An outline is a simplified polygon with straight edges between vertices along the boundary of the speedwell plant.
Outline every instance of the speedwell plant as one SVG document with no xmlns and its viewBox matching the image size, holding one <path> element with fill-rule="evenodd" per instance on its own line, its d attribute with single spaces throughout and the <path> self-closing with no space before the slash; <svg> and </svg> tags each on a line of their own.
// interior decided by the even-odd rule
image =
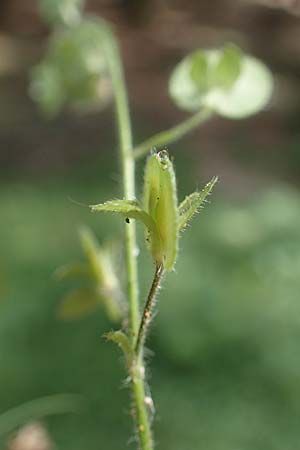
<svg viewBox="0 0 300 450">
<path fill-rule="evenodd" d="M 227 44 L 221 49 L 195 50 L 180 62 L 170 76 L 169 93 L 176 106 L 190 113 L 186 120 L 168 130 L 158 133 L 137 146 L 133 144 L 127 94 L 118 46 L 112 29 L 103 19 L 83 15 L 83 0 L 41 0 L 41 14 L 53 28 L 44 60 L 34 68 L 32 75 L 31 94 L 46 115 L 53 117 L 65 106 L 80 108 L 91 105 L 103 107 L 109 100 L 112 93 L 115 105 L 116 121 L 119 138 L 119 156 L 122 169 L 123 191 L 118 199 L 101 199 L 102 203 L 89 206 L 92 212 L 111 213 L 124 218 L 124 241 L 126 252 L 125 264 L 127 276 L 126 293 L 122 294 L 121 282 L 115 272 L 111 248 L 100 247 L 89 230 L 82 230 L 81 238 L 86 257 L 86 264 L 66 266 L 56 273 L 61 278 L 71 275 L 89 275 L 91 282 L 90 290 L 75 290 L 62 301 L 59 313 L 63 316 L 77 316 L 84 312 L 92 310 L 99 304 L 103 304 L 111 320 L 123 324 L 122 328 L 106 334 L 107 339 L 113 341 L 122 349 L 130 383 L 138 450 L 154 450 L 154 440 L 151 425 L 154 410 L 147 379 L 144 361 L 145 342 L 151 323 L 155 302 L 162 280 L 175 266 L 178 254 L 178 240 L 190 221 L 201 208 L 218 180 L 214 176 L 202 190 L 191 193 L 182 203 L 178 203 L 175 168 L 166 147 L 216 114 L 232 120 L 245 118 L 259 112 L 270 101 L 273 85 L 272 76 L 267 68 L 254 57 L 246 55 L 236 45 Z M 154 273 L 148 296 L 144 303 L 139 296 L 136 245 L 136 221 L 141 222 L 145 232 L 145 243 L 153 259 Z M 138 199 L 135 192 L 135 160 L 146 157 L 142 198 Z"/>
</svg>

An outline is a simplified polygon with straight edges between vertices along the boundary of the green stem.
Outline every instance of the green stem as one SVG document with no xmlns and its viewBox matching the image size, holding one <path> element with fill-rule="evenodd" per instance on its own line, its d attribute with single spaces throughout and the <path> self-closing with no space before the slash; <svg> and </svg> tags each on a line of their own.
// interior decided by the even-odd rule
<svg viewBox="0 0 300 450">
<path fill-rule="evenodd" d="M 211 117 L 212 113 L 209 109 L 203 109 L 179 124 L 167 130 L 160 132 L 156 134 L 139 145 L 133 150 L 135 160 L 144 156 L 153 148 L 158 148 L 176 141 L 186 134 L 190 132 Z"/>
<path fill-rule="evenodd" d="M 136 355 L 139 357 L 142 353 L 147 333 L 152 317 L 153 310 L 155 303 L 155 299 L 160 286 L 164 271 L 162 265 L 156 266 L 156 268 L 153 280 L 143 312 L 140 324 L 139 331 L 135 348 Z"/>
<path fill-rule="evenodd" d="M 132 136 L 127 94 L 119 51 L 113 34 L 108 26 L 104 23 L 105 37 L 106 35 L 105 44 L 115 99 L 120 149 L 120 157 L 122 166 L 122 170 L 124 197 L 127 199 L 135 199 L 135 163 L 132 148 Z M 129 308 L 129 332 L 130 342 L 133 350 L 137 338 L 139 323 L 138 284 L 136 251 L 137 247 L 135 225 L 133 221 L 125 226 L 126 267 L 127 269 L 127 289 Z M 140 450 L 153 450 L 153 445 L 149 420 L 145 399 L 145 392 L 143 360 L 138 357 L 131 369 L 131 381 L 133 399 L 135 411 L 137 432 L 139 437 Z"/>
<path fill-rule="evenodd" d="M 122 166 L 123 189 L 125 199 L 135 200 L 135 164 L 132 151 L 132 135 L 127 95 L 122 67 L 119 52 L 113 34 L 106 25 L 107 37 L 107 52 L 110 72 L 115 98 L 117 120 L 120 150 L 120 158 Z M 129 304 L 129 315 L 130 337 L 131 342 L 135 341 L 138 329 L 139 317 L 138 292 L 138 284 L 136 254 L 136 235 L 134 222 L 133 221 L 125 226 L 126 267 L 127 269 L 127 288 Z"/>
</svg>

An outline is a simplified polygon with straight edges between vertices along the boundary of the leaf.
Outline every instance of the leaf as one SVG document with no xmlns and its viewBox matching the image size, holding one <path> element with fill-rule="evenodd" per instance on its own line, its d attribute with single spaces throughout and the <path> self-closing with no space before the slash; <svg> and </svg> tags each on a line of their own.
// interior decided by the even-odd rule
<svg viewBox="0 0 300 450">
<path fill-rule="evenodd" d="M 51 24 L 57 24 L 72 25 L 79 22 L 81 14 L 83 8 L 84 0 L 40 0 L 39 5 L 41 14 L 44 20 Z"/>
<path fill-rule="evenodd" d="M 101 299 L 101 301 L 105 308 L 108 317 L 111 321 L 116 323 L 121 321 L 123 317 L 124 309 L 121 302 L 121 295 L 119 285 L 115 288 L 101 288 L 99 285 L 99 292 Z"/>
<path fill-rule="evenodd" d="M 54 273 L 54 277 L 58 280 L 61 280 L 70 278 L 89 277 L 91 273 L 90 272 L 89 267 L 85 264 L 79 264 L 81 263 L 75 264 L 67 264 L 56 269 Z"/>
<path fill-rule="evenodd" d="M 193 57 L 198 51 L 186 57 L 176 66 L 171 75 L 169 82 L 169 94 L 171 98 L 180 109 L 193 112 L 200 110 L 204 106 L 203 99 L 206 93 L 201 87 L 200 90 L 198 84 L 195 80 L 195 71 L 192 76 Z"/>
<path fill-rule="evenodd" d="M 224 49 L 219 61 L 216 66 L 215 71 L 215 83 L 225 88 L 229 88 L 236 81 L 240 74 L 242 65 L 242 60 L 243 56 L 241 51 L 236 45 L 228 44 Z"/>
<path fill-rule="evenodd" d="M 190 72 L 191 77 L 197 86 L 199 90 L 205 92 L 208 87 L 209 77 L 209 71 L 208 62 L 205 53 L 202 51 L 198 51 L 194 56 L 193 60 L 191 65 Z"/>
<path fill-rule="evenodd" d="M 65 296 L 62 301 L 58 308 L 57 314 L 60 319 L 76 319 L 91 313 L 96 310 L 99 305 L 99 298 L 93 289 L 81 288 L 73 291 Z"/>
<path fill-rule="evenodd" d="M 214 186 L 218 182 L 218 177 L 213 177 L 211 181 L 207 184 L 201 192 L 195 192 L 186 197 L 184 201 L 179 205 L 179 226 L 178 224 L 179 230 L 184 229 L 192 218 L 199 210 L 201 206 L 207 197 L 211 192 Z"/>
<path fill-rule="evenodd" d="M 242 57 L 242 53 L 238 47 L 232 44 L 227 44 L 220 53 L 220 56 L 218 62 L 213 62 L 209 52 L 201 50 L 194 52 L 191 62 L 190 69 L 190 75 L 198 90 L 204 94 L 210 90 L 218 86 L 226 89 L 232 86 L 240 74 Z"/>
<path fill-rule="evenodd" d="M 242 118 L 255 114 L 264 108 L 270 100 L 273 88 L 273 80 L 270 72 L 265 65 L 253 57 L 245 55 L 235 46 L 229 45 L 220 50 L 213 50 L 195 51 L 183 59 L 177 66 L 171 76 L 169 84 L 169 94 L 179 108 L 189 111 L 196 111 L 207 108 L 222 116 L 234 119 Z M 202 55 L 199 61 L 199 54 Z M 208 78 L 205 84 L 205 77 Z"/>
<path fill-rule="evenodd" d="M 101 256 L 100 248 L 94 235 L 91 230 L 86 227 L 81 227 L 79 231 L 81 243 L 82 247 L 87 258 L 91 273 L 97 282 L 102 283 L 105 277 L 104 272 L 104 265 Z"/>
<path fill-rule="evenodd" d="M 34 67 L 31 73 L 31 77 L 30 94 L 33 100 L 38 103 L 39 107 L 46 117 L 50 118 L 54 117 L 58 113 L 66 99 L 63 84 L 59 70 L 53 65 L 46 61 Z"/>
<path fill-rule="evenodd" d="M 94 205 L 89 206 L 93 212 L 108 212 L 117 213 L 121 215 L 126 218 L 131 218 L 139 220 L 151 231 L 155 231 L 156 227 L 155 223 L 149 214 L 145 211 L 141 209 L 137 201 L 133 200 L 123 200 L 115 199 L 117 200 L 108 201 L 102 204 Z"/>
<path fill-rule="evenodd" d="M 167 271 L 172 270 L 176 261 L 178 246 L 178 218 L 177 195 L 175 173 L 173 165 L 165 149 L 156 154 L 152 154 L 147 160 L 144 179 L 144 208 L 156 224 L 157 232 L 151 233 L 147 236 L 149 247 L 156 264 L 162 264 Z"/>
<path fill-rule="evenodd" d="M 99 294 L 99 299 L 104 304 L 108 318 L 114 322 L 117 322 L 121 320 L 123 315 L 122 302 L 121 304 L 122 295 L 118 278 L 116 274 L 114 264 L 111 245 L 106 248 L 103 248 L 99 246 L 93 233 L 86 227 L 81 227 L 80 232 L 81 243 L 87 258 L 91 273 L 96 281 L 96 290 Z"/>
<path fill-rule="evenodd" d="M 256 59 L 251 57 L 244 57 L 241 69 L 241 74 L 231 88 L 226 90 L 218 89 L 212 90 L 207 96 L 205 100 L 206 105 L 214 110 L 220 115 L 228 118 L 239 119 L 247 117 L 257 113 L 266 107 L 271 97 L 273 89 L 273 79 L 271 73 L 266 66 Z"/>
<path fill-rule="evenodd" d="M 6 411 L 0 415 L 0 436 L 1 438 L 15 430 L 19 426 L 34 420 L 43 418 L 49 415 L 63 414 L 72 412 L 73 413 L 80 413 L 87 409 L 87 401 L 83 396 L 75 394 L 56 394 L 38 398 L 37 398 L 16 406 Z"/>
<path fill-rule="evenodd" d="M 33 98 L 44 113 L 50 117 L 56 116 L 64 106 L 70 106 L 74 108 L 101 107 L 105 106 L 112 97 L 108 65 L 105 49 L 105 43 L 103 21 L 89 18 L 81 20 L 77 23 L 67 27 L 57 27 L 51 36 L 46 54 L 42 62 L 32 71 L 32 81 L 30 91 Z"/>
<path fill-rule="evenodd" d="M 121 348 L 123 352 L 126 357 L 130 355 L 131 357 L 132 352 L 128 337 L 125 333 L 120 330 L 116 331 L 112 331 L 105 334 L 105 338 L 109 341 L 111 341 L 115 343 Z"/>
</svg>

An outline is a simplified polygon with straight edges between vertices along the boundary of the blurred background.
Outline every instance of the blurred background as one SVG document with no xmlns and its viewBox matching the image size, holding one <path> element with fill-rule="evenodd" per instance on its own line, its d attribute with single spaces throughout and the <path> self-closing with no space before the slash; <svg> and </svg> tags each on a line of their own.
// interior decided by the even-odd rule
<svg viewBox="0 0 300 450">
<path fill-rule="evenodd" d="M 168 149 L 175 158 L 180 197 L 203 185 L 216 173 L 221 179 L 209 203 L 180 240 L 180 256 L 175 272 L 169 276 L 160 295 L 159 310 L 148 344 L 151 385 L 157 411 L 154 426 L 158 450 L 297 450 L 300 440 L 300 305 L 300 171 L 300 2 L 296 0 L 213 0 L 206 2 L 176 0 L 88 0 L 86 10 L 110 20 L 119 40 L 125 68 L 136 144 L 187 117 L 174 106 L 168 96 L 168 79 L 173 67 L 190 51 L 200 47 L 219 47 L 229 40 L 264 61 L 275 75 L 275 92 L 269 108 L 253 118 L 241 121 L 213 119 Z M 120 352 L 100 337 L 112 327 L 102 309 L 78 321 L 62 321 L 57 318 L 57 307 L 61 299 L 74 285 L 74 280 L 58 283 L 52 276 L 59 265 L 84 259 L 76 230 L 83 224 L 89 225 L 101 242 L 120 235 L 123 224 L 119 219 L 90 214 L 88 209 L 75 203 L 92 204 L 120 195 L 120 173 L 116 155 L 117 140 L 112 106 L 83 114 L 65 111 L 50 122 L 42 117 L 28 94 L 30 72 L 43 56 L 50 30 L 41 19 L 37 0 L 0 0 L 0 406 L 0 447 L 7 450 L 84 450 L 134 448 L 128 391 Z M 6 428 L 3 424 L 8 410 L 37 398 L 68 393 L 84 397 L 85 408 L 66 408 L 65 414 L 49 416 L 16 435 L 13 426 Z M 145 298 L 152 272 L 152 263 L 143 248 L 141 232 L 140 276 L 141 280 L 141 299 Z M 143 163 L 139 163 L 137 179 L 142 182 Z"/>
</svg>

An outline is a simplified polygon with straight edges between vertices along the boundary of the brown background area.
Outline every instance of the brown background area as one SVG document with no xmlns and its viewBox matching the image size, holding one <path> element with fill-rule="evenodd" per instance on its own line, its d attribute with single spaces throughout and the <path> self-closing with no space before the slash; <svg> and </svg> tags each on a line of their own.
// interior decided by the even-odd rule
<svg viewBox="0 0 300 450">
<path fill-rule="evenodd" d="M 176 109 L 168 97 L 167 86 L 169 74 L 176 63 L 188 52 L 198 47 L 210 47 L 223 45 L 227 41 L 234 41 L 246 51 L 264 60 L 274 72 L 276 83 L 275 94 L 268 110 L 251 119 L 235 122 L 215 119 L 176 146 L 185 149 L 201 165 L 204 172 L 218 172 L 224 177 L 224 189 L 236 190 L 236 183 L 249 189 L 257 179 L 275 178 L 298 184 L 299 178 L 300 46 L 300 1 L 242 0 L 212 0 L 208 2 L 190 1 L 87 1 L 87 10 L 105 17 L 112 22 L 119 39 L 124 62 L 137 143 L 153 133 L 163 129 L 181 120 L 185 115 Z M 83 157 L 92 159 L 100 151 L 106 151 L 115 145 L 111 109 L 106 110 L 101 116 L 95 113 L 80 117 L 65 113 L 50 124 L 42 120 L 28 95 L 28 80 L 30 69 L 43 54 L 49 29 L 39 19 L 37 1 L 2 0 L 0 6 L 0 166 L 11 171 L 32 172 L 37 175 L 46 171 L 65 171 L 71 163 L 78 161 Z"/>
</svg>

